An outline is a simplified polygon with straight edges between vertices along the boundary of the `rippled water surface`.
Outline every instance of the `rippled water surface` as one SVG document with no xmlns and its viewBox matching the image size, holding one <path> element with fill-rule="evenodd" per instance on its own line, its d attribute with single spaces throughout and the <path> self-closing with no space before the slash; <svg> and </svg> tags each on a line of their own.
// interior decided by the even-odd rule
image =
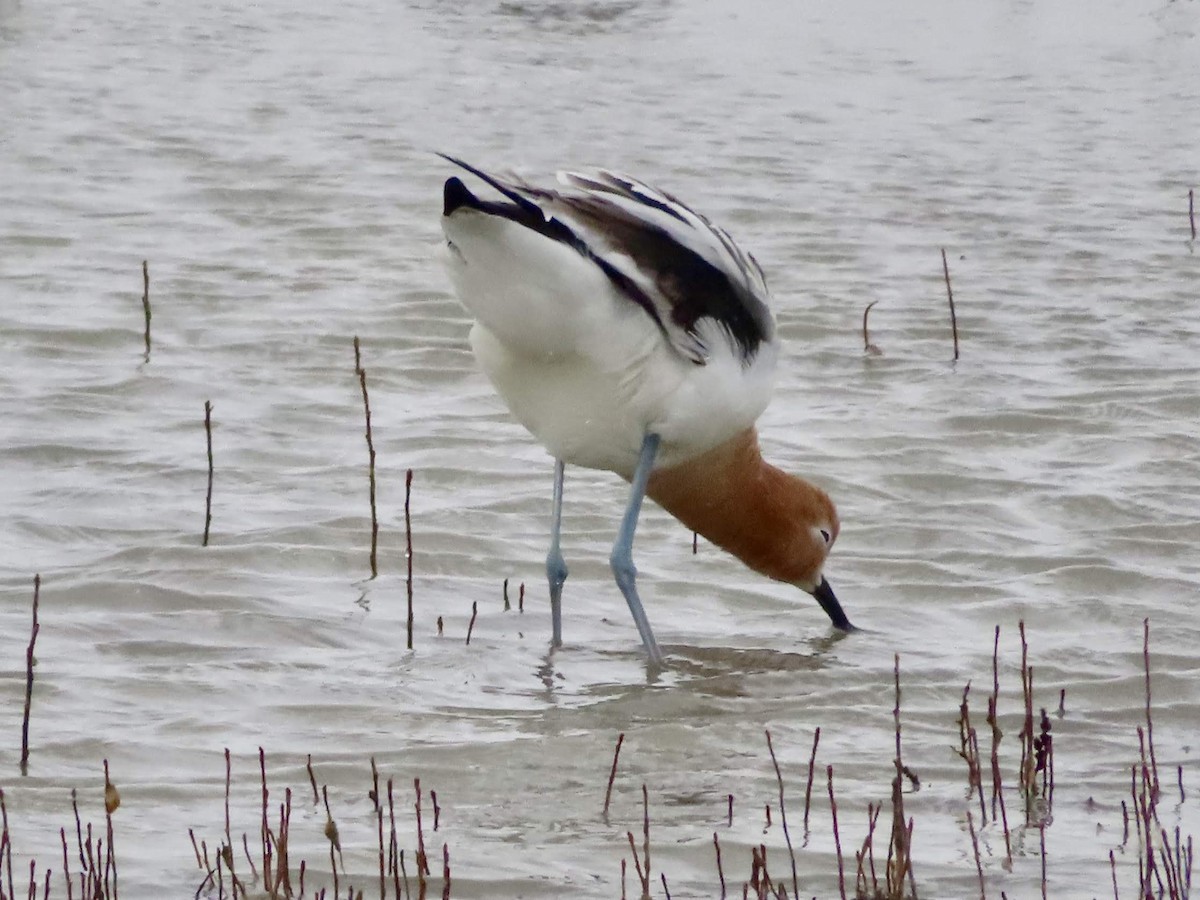
<svg viewBox="0 0 1200 900">
<path fill-rule="evenodd" d="M 1109 895 L 1111 848 L 1125 895 L 1137 891 L 1136 839 L 1123 843 L 1122 811 L 1144 714 L 1142 618 L 1150 617 L 1157 761 L 1169 786 L 1162 824 L 1195 834 L 1197 775 L 1200 543 L 1200 259 L 1189 240 L 1187 188 L 1200 186 L 1200 4 L 1188 1 L 770 4 L 628 0 L 291 3 L 0 0 L 0 761 L 18 885 L 33 856 L 62 897 L 60 827 L 73 828 L 69 789 L 102 829 L 103 758 L 123 796 L 114 820 L 122 897 L 191 896 L 201 882 L 187 829 L 215 848 L 223 838 L 224 747 L 233 751 L 232 829 L 259 835 L 258 747 L 266 749 L 273 805 L 293 786 L 292 861 L 309 860 L 309 889 L 329 872 L 324 810 L 312 805 L 305 758 L 327 786 L 345 857 L 341 880 L 379 893 L 369 757 L 395 782 L 402 845 L 414 870 L 413 777 L 439 793 L 439 830 L 424 820 L 431 857 L 449 846 L 455 897 L 619 897 L 628 830 L 641 837 L 643 782 L 649 797 L 654 896 L 717 897 L 716 832 L 732 894 L 750 874 L 750 847 L 766 843 L 774 876 L 791 876 L 763 728 L 770 728 L 786 785 L 802 895 L 839 894 L 826 767 L 832 765 L 849 892 L 871 802 L 886 801 L 878 833 L 889 830 L 894 653 L 901 655 L 905 760 L 922 778 L 905 796 L 920 896 L 961 897 L 978 892 L 956 718 L 966 682 L 985 755 L 994 627 L 1000 625 L 1001 746 L 1016 860 L 1007 872 L 1002 827 L 981 828 L 981 860 L 992 896 L 1040 896 L 1042 836 L 1050 897 Z M 503 410 L 466 348 L 467 321 L 436 262 L 441 181 L 451 172 L 432 150 L 541 177 L 561 165 L 604 164 L 661 184 L 726 226 L 768 271 L 785 344 L 776 399 L 760 424 L 767 455 L 830 490 L 844 525 L 828 574 L 862 633 L 837 640 L 810 598 L 752 575 L 653 507 L 645 512 L 636 551 L 648 610 L 671 661 L 653 677 L 606 564 L 626 488 L 611 475 L 571 470 L 566 505 L 566 647 L 551 655 L 543 571 L 552 463 Z M 1017 796 L 1021 619 L 1027 623 L 1037 705 L 1053 709 L 1057 788 L 1048 826 L 1025 830 Z M 366 450 L 352 336 L 362 338 L 378 457 L 380 577 L 369 579 Z M 43 576 L 28 776 L 17 767 L 33 573 Z M 405 471 L 411 468 L 415 650 L 406 651 Z M 213 402 L 215 476 L 211 545 L 204 549 L 205 400 Z M 940 251 L 946 248 L 957 305 L 962 358 L 953 363 Z M 821 729 L 809 832 L 800 823 L 814 731 Z M 144 358 L 141 261 L 149 260 L 153 350 Z M 625 732 L 609 818 L 600 813 L 617 733 Z M 871 337 L 884 354 L 863 353 L 862 310 L 872 300 Z"/>
</svg>

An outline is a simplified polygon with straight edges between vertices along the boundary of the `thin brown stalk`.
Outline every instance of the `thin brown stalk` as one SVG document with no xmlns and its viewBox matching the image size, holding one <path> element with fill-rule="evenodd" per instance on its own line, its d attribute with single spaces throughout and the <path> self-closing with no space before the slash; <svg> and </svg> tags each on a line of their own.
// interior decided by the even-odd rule
<svg viewBox="0 0 1200 900">
<path fill-rule="evenodd" d="M 640 859 L 632 831 L 627 831 L 627 838 L 630 846 L 637 875 L 642 886 L 642 895 L 643 900 L 648 900 L 649 896 L 649 873 L 648 868 L 644 871 L 641 864 Z"/>
<path fill-rule="evenodd" d="M 73 887 L 70 875 L 70 865 L 68 855 L 68 844 L 66 836 L 65 828 L 60 828 L 60 834 L 63 851 L 63 871 L 67 894 L 67 900 L 73 900 Z M 193 848 L 195 845 L 194 840 L 194 836 L 192 836 Z M 189 835 L 193 835 L 191 829 L 189 829 Z M 199 861 L 197 850 L 197 860 Z"/>
<path fill-rule="evenodd" d="M 833 774 L 833 765 L 826 766 L 828 793 L 830 799 L 833 830 L 838 866 L 838 876 L 839 892 L 842 900 L 846 900 L 844 866 L 837 815 L 837 808 L 834 791 Z"/>
<path fill-rule="evenodd" d="M 649 890 L 649 880 L 651 873 L 650 838 L 650 829 L 648 809 L 648 794 L 646 785 L 643 783 L 642 787 L 643 805 L 643 819 L 644 851 L 645 871 L 646 881 L 644 885 L 644 892 L 648 898 Z"/>
<path fill-rule="evenodd" d="M 369 496 L 371 515 L 371 545 L 370 556 L 371 578 L 378 576 L 377 556 L 379 527 L 378 522 L 376 498 L 376 453 L 373 442 L 370 409 L 365 368 L 361 366 L 361 359 L 359 338 L 355 336 L 353 340 L 355 359 L 355 370 L 359 380 L 364 405 L 365 421 L 365 436 L 369 457 Z"/>
<path fill-rule="evenodd" d="M 1188 194 L 1188 202 L 1189 220 L 1191 235 L 1191 239 L 1195 242 L 1197 235 L 1194 206 L 1194 189 L 1189 189 Z"/>
<path fill-rule="evenodd" d="M 260 745 L 259 751 L 262 802 L 261 807 L 260 838 L 264 884 L 264 888 L 269 895 L 273 895 L 274 889 L 272 859 L 272 852 L 268 814 L 269 793 L 267 782 L 265 764 L 265 751 Z"/>
<path fill-rule="evenodd" d="M 780 818 L 790 859 L 793 889 L 793 897 L 799 897 L 796 859 L 787 821 L 784 794 L 784 785 L 779 764 L 774 751 L 770 731 L 765 730 L 767 744 L 777 779 L 779 802 Z"/>
<path fill-rule="evenodd" d="M 971 809 L 966 810 L 967 819 L 978 877 L 980 892 L 980 900 L 986 900 L 986 891 L 978 838 Z"/>
<path fill-rule="evenodd" d="M 12 846 L 8 822 L 4 791 L 0 787 L 0 864 L 4 864 L 7 868 L 8 888 L 8 896 L 15 899 L 15 892 L 13 884 L 12 851 Z"/>
<path fill-rule="evenodd" d="M 40 588 L 40 574 L 35 574 L 32 607 L 32 618 L 31 635 L 26 654 L 26 686 L 24 708 L 22 723 L 22 731 L 20 769 L 22 775 L 26 775 L 28 771 L 29 747 L 29 723 L 34 680 L 35 650 L 36 639 L 40 630 L 38 615 Z"/>
<path fill-rule="evenodd" d="M 110 780 L 108 759 L 103 759 L 103 765 L 105 785 L 104 792 L 106 823 L 106 837 L 107 841 L 105 861 L 105 892 L 106 900 L 118 900 L 118 878 L 114 839 L 114 831 L 112 821 L 112 815 L 120 805 L 120 797 L 116 788 Z M 111 875 L 111 891 L 108 889 Z"/>
<path fill-rule="evenodd" d="M 209 542 L 212 514 L 212 495 L 214 474 L 212 438 L 212 424 L 211 420 L 212 406 L 211 401 L 205 400 L 205 425 L 207 460 L 208 467 L 207 480 L 205 525 L 203 533 L 202 546 L 207 547 Z"/>
<path fill-rule="evenodd" d="M 948 268 L 948 265 L 945 248 L 942 248 L 941 253 L 946 287 L 949 305 L 952 328 L 954 352 L 954 359 L 956 362 L 959 358 L 959 343 L 956 314 L 954 301 Z"/>
<path fill-rule="evenodd" d="M 144 316 L 144 343 L 145 349 L 144 358 L 147 363 L 150 357 L 151 347 L 151 308 L 149 296 L 149 285 L 148 262 L 144 259 L 142 263 L 143 285 L 143 291 L 142 300 Z"/>
<path fill-rule="evenodd" d="M 1149 750 L 1152 779 L 1152 790 L 1155 801 L 1159 795 L 1159 780 L 1153 735 L 1151 687 L 1151 676 L 1149 646 L 1149 638 L 1150 634 L 1149 617 L 1143 620 L 1144 630 L 1143 655 L 1145 678 L 1146 737 Z"/>
<path fill-rule="evenodd" d="M 470 619 L 466 639 L 466 645 L 469 646 L 471 637 L 476 620 L 478 611 L 477 606 L 477 601 L 472 601 L 472 615 Z"/>
<path fill-rule="evenodd" d="M 443 846 L 443 900 L 450 900 L 451 880 L 451 872 L 449 858 L 448 844 L 444 843 Z"/>
<path fill-rule="evenodd" d="M 314 772 L 312 762 L 312 755 L 307 753 L 306 768 L 310 783 L 313 795 L 313 802 L 314 806 L 320 803 L 320 797 Z"/>
<path fill-rule="evenodd" d="M 1109 853 L 1110 867 L 1112 878 L 1113 892 L 1114 900 L 1120 900 L 1119 893 L 1117 875 L 1117 870 L 1114 851 L 1110 849 Z"/>
<path fill-rule="evenodd" d="M 1046 860 L 1045 833 L 1045 823 L 1044 821 L 1039 824 L 1040 859 L 1041 861 L 1041 892 L 1042 900 L 1047 900 L 1047 883 Z"/>
<path fill-rule="evenodd" d="M 625 736 L 623 732 L 618 734 L 612 763 L 607 783 L 602 814 L 603 817 L 607 820 L 613 786 L 617 769 L 618 761 L 620 752 Z"/>
<path fill-rule="evenodd" d="M 717 869 L 721 888 L 721 900 L 725 900 L 726 894 L 726 883 L 722 863 L 720 846 L 717 832 L 713 832 L 713 840 L 715 852 Z"/>
<path fill-rule="evenodd" d="M 246 832 L 243 832 L 243 848 L 245 857 L 250 869 L 253 881 L 257 881 L 259 877 L 258 870 L 250 853 L 248 845 L 248 836 Z"/>
<path fill-rule="evenodd" d="M 873 838 L 882 806 L 877 806 L 868 802 L 868 830 L 861 849 L 856 855 L 857 866 L 856 883 L 856 893 L 861 894 L 873 894 L 878 893 L 878 881 L 874 863 L 873 846 Z M 867 883 L 867 872 L 864 866 L 864 862 L 870 872 L 870 884 Z"/>
<path fill-rule="evenodd" d="M 899 653 L 894 654 L 894 679 L 895 703 L 893 712 L 895 736 L 895 764 L 896 775 L 893 781 L 893 824 L 890 845 L 894 847 L 896 870 L 894 879 L 889 867 L 889 884 L 897 892 L 902 892 L 905 875 L 909 868 L 910 850 L 906 828 L 902 787 L 904 772 L 902 754 L 901 697 Z M 890 846 L 889 857 L 893 853 Z"/>
<path fill-rule="evenodd" d="M 812 789 L 814 780 L 815 766 L 815 761 L 821 732 L 820 727 L 816 727 L 814 734 L 812 749 L 809 762 L 808 773 L 805 795 L 804 824 L 804 829 L 807 835 L 809 829 L 809 823 Z"/>
<path fill-rule="evenodd" d="M 862 328 L 864 347 L 864 352 L 873 355 L 881 355 L 882 353 L 879 347 L 872 343 L 869 338 L 868 323 L 869 312 L 879 301 L 875 300 L 868 304 L 864 310 Z"/>
<path fill-rule="evenodd" d="M 406 581 L 407 605 L 407 649 L 413 649 L 413 553 L 410 505 L 413 470 L 409 468 L 406 472 L 404 509 L 406 542 L 406 564 L 407 568 Z"/>
<path fill-rule="evenodd" d="M 733 822 L 734 802 L 734 795 L 731 793 L 727 795 L 727 827 L 732 827 Z"/>
</svg>

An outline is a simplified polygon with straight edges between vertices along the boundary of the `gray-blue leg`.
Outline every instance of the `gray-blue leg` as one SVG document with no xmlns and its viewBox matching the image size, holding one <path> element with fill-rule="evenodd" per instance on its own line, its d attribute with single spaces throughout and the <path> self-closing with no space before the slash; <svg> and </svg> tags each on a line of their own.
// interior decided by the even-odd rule
<svg viewBox="0 0 1200 900">
<path fill-rule="evenodd" d="M 658 664 L 663 660 L 636 588 L 636 570 L 632 556 L 633 539 L 648 481 L 660 443 L 660 436 L 649 432 L 643 439 L 638 462 L 631 484 L 631 491 L 620 529 L 610 557 L 610 562 L 616 581 L 626 600 L 651 661 Z"/>
<path fill-rule="evenodd" d="M 556 461 L 553 494 L 551 541 L 546 561 L 546 569 L 550 592 L 552 620 L 552 646 L 559 647 L 562 643 L 561 601 L 563 585 L 568 575 L 568 569 L 560 547 L 563 490 L 565 466 L 561 459 Z"/>
</svg>

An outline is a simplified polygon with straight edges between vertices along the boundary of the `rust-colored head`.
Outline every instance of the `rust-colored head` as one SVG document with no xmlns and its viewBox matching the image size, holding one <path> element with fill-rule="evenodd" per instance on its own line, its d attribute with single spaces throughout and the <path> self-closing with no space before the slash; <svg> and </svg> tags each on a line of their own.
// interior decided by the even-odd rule
<svg viewBox="0 0 1200 900">
<path fill-rule="evenodd" d="M 824 491 L 809 482 L 785 473 L 762 460 L 752 428 L 724 445 L 679 466 L 654 472 L 649 485 L 649 495 L 688 527 L 742 560 L 747 566 L 775 580 L 795 585 L 817 599 L 837 629 L 854 629 L 824 576 L 824 565 L 841 526 L 834 503 Z"/>
</svg>

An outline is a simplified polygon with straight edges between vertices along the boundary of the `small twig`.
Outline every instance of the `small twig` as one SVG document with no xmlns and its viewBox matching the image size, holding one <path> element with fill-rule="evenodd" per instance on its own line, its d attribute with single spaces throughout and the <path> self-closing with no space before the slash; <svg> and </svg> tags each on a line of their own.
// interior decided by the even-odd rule
<svg viewBox="0 0 1200 900">
<path fill-rule="evenodd" d="M 727 795 L 727 827 L 732 827 L 733 822 L 734 802 L 734 795 L 731 793 Z"/>
<path fill-rule="evenodd" d="M 616 743 L 614 754 L 606 789 L 604 803 L 602 813 L 603 817 L 607 819 L 611 798 L 612 791 L 616 773 L 620 751 L 625 737 L 625 733 L 619 733 Z"/>
<path fill-rule="evenodd" d="M 441 808 L 438 802 L 436 790 L 431 789 L 429 793 L 431 802 L 433 807 L 434 816 L 433 831 L 436 832 L 439 830 L 440 816 L 440 810 Z"/>
<path fill-rule="evenodd" d="M 406 539 L 406 556 L 407 570 L 406 581 L 407 603 L 407 649 L 413 649 L 413 561 L 412 538 L 410 507 L 411 489 L 413 477 L 413 469 L 406 470 L 404 511 Z"/>
<path fill-rule="evenodd" d="M 1040 842 L 1041 880 L 1041 892 L 1042 900 L 1047 900 L 1046 850 L 1045 843 L 1045 830 L 1046 824 L 1044 820 L 1038 826 Z"/>
<path fill-rule="evenodd" d="M 1194 189 L 1189 189 L 1188 194 L 1188 199 L 1189 219 L 1191 234 L 1191 239 L 1195 242 L 1197 235 L 1194 207 Z"/>
<path fill-rule="evenodd" d="M 205 428 L 208 470 L 206 500 L 205 524 L 203 535 L 202 546 L 208 546 L 212 516 L 212 496 L 214 472 L 212 440 L 212 425 L 211 421 L 212 405 L 210 401 L 205 400 Z"/>
<path fill-rule="evenodd" d="M 791 839 L 787 821 L 784 796 L 784 785 L 779 765 L 774 751 L 770 731 L 766 730 L 766 741 L 777 778 L 779 801 L 779 807 L 781 823 L 789 853 L 791 865 L 793 892 L 793 897 L 799 897 L 797 868 L 795 854 Z"/>
<path fill-rule="evenodd" d="M 518 612 L 523 614 L 524 608 L 525 586 L 524 582 L 519 583 L 518 600 Z"/>
<path fill-rule="evenodd" d="M 959 358 L 959 344 L 956 314 L 949 273 L 945 248 L 942 248 L 941 252 L 951 318 L 954 349 L 954 359 L 956 362 Z"/>
<path fill-rule="evenodd" d="M 869 311 L 880 301 L 876 300 L 868 304 L 864 309 L 862 329 L 863 330 L 864 352 L 873 355 L 882 355 L 881 349 L 869 340 L 868 321 Z"/>
<path fill-rule="evenodd" d="M 472 615 L 469 624 L 465 642 L 467 646 L 469 646 L 478 611 L 477 606 L 477 601 L 472 601 Z"/>
<path fill-rule="evenodd" d="M 713 832 L 713 840 L 716 858 L 716 862 L 721 888 L 721 896 L 722 900 L 726 897 L 726 883 L 722 865 L 721 852 L 717 832 Z"/>
<path fill-rule="evenodd" d="M 805 795 L 804 826 L 806 834 L 809 829 L 809 821 L 812 787 L 813 787 L 815 768 L 815 760 L 821 732 L 818 726 L 814 732 L 814 736 L 808 771 L 808 777 Z"/>
<path fill-rule="evenodd" d="M 34 678 L 34 669 L 35 659 L 34 655 L 36 639 L 40 630 L 38 619 L 38 614 L 40 587 L 40 574 L 35 574 L 34 583 L 34 592 L 32 604 L 32 618 L 31 635 L 26 654 L 26 688 L 22 728 L 22 746 L 20 762 L 20 768 L 22 775 L 27 775 L 29 754 L 29 724 Z"/>
<path fill-rule="evenodd" d="M 644 900 L 649 897 L 649 869 L 643 870 L 632 831 L 627 831 L 627 838 L 630 846 L 637 875 L 642 886 L 642 892 L 641 896 Z M 623 866 L 624 869 L 624 860 L 622 860 Z"/>
<path fill-rule="evenodd" d="M 149 361 L 151 349 L 151 307 L 149 297 L 149 285 L 148 262 L 144 259 L 142 264 L 143 282 L 143 294 L 142 299 L 145 325 L 144 330 L 145 360 Z M 1194 236 L 1194 225 L 1193 227 L 1193 238 Z"/>
<path fill-rule="evenodd" d="M 644 841 L 643 845 L 645 868 L 644 895 L 648 900 L 649 894 L 649 880 L 651 873 L 650 836 L 650 831 L 648 807 L 648 795 L 647 786 L 643 783 L 642 787 L 643 803 L 643 827 Z"/>
<path fill-rule="evenodd" d="M 837 816 L 837 808 L 834 791 L 833 778 L 833 765 L 827 765 L 827 775 L 828 793 L 830 798 L 833 829 L 838 866 L 838 872 L 839 892 L 842 900 L 846 900 L 845 880 L 843 858 Z"/>
<path fill-rule="evenodd" d="M 313 795 L 313 803 L 315 807 L 320 801 L 320 795 L 318 790 L 312 763 L 312 755 L 308 753 L 306 764 L 307 773 L 309 777 Z"/>
<path fill-rule="evenodd" d="M 1146 738 L 1149 750 L 1152 776 L 1153 780 L 1152 787 L 1153 798 L 1157 799 L 1159 792 L 1159 780 L 1153 736 L 1151 692 L 1151 677 L 1149 647 L 1149 638 L 1150 632 L 1149 619 L 1147 616 L 1143 621 L 1144 629 L 1143 654 L 1145 677 Z"/>
<path fill-rule="evenodd" d="M 511 610 L 511 604 L 509 598 L 508 589 L 509 579 L 505 578 L 503 582 L 503 610 L 506 612 Z"/>
<path fill-rule="evenodd" d="M 971 810 L 969 807 L 966 811 L 969 830 L 979 882 L 980 894 L 980 900 L 986 900 L 986 892 L 984 876 L 981 859 L 978 838 Z"/>
<path fill-rule="evenodd" d="M 373 443 L 371 416 L 365 370 L 361 364 L 361 359 L 359 338 L 355 336 L 353 340 L 355 359 L 355 370 L 359 379 L 364 406 L 366 428 L 365 435 L 369 456 L 369 496 L 372 526 L 371 535 L 370 565 L 372 579 L 378 576 L 377 558 L 378 536 L 379 527 L 378 523 L 376 499 L 376 453 Z"/>
</svg>

